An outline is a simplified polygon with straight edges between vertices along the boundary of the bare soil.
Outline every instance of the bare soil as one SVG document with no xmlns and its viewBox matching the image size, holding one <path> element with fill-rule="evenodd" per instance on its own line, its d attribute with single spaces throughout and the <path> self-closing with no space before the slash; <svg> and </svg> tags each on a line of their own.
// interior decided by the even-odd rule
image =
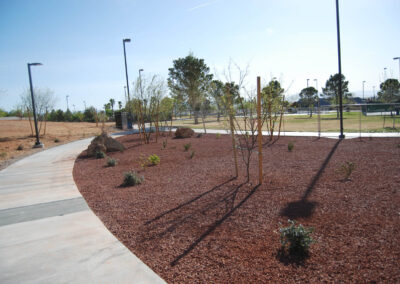
<svg viewBox="0 0 400 284">
<path fill-rule="evenodd" d="M 400 245 L 398 239 L 400 232 L 400 154 L 399 139 L 385 138 L 337 140 L 296 137 L 282 137 L 273 143 L 265 143 L 263 150 L 263 184 L 257 187 L 257 156 L 254 152 L 250 183 L 245 183 L 243 165 L 239 178 L 233 179 L 234 169 L 230 137 L 222 134 L 220 138 L 208 134 L 201 138 L 177 139 L 168 139 L 166 148 L 162 149 L 162 138 L 156 143 L 141 145 L 138 135 L 130 135 L 118 138 L 128 149 L 122 153 L 108 153 L 119 162 L 116 167 L 105 167 L 106 159 L 86 158 L 84 152 L 76 161 L 73 173 L 79 189 L 91 208 L 117 238 L 152 269 L 168 282 L 173 283 L 351 283 L 400 283 Z M 313 237 L 317 242 L 311 246 L 308 258 L 298 258 L 280 254 L 279 227 L 286 226 L 289 218 L 315 229 Z M 121 187 L 124 172 L 135 170 L 146 178 L 140 186 Z M 155 153 L 162 159 L 160 165 L 140 169 L 141 159 Z M 337 170 L 347 161 L 353 162 L 357 167 L 348 181 Z M 294 150 L 290 153 L 287 146 L 290 141 L 294 143 Z M 185 152 L 183 146 L 191 142 L 191 148 Z M 191 150 L 195 151 L 194 156 L 190 158 Z"/>
<path fill-rule="evenodd" d="M 44 149 L 34 149 L 32 148 L 36 141 L 35 132 L 33 122 L 32 125 L 32 130 L 28 120 L 0 120 L 0 169 L 7 167 L 10 164 L 21 158 L 43 150 Z M 47 122 L 46 129 L 46 135 L 43 135 L 44 131 L 44 123 L 40 132 L 41 134 L 39 138 L 46 148 L 50 148 L 55 146 L 73 141 L 90 137 L 101 133 L 102 125 L 100 122 L 96 128 L 96 123 L 76 122 Z M 116 123 L 105 123 L 105 130 L 108 132 L 114 132 L 118 130 L 114 128 L 115 124 Z M 22 150 L 18 150 L 19 145 L 22 145 Z"/>
</svg>

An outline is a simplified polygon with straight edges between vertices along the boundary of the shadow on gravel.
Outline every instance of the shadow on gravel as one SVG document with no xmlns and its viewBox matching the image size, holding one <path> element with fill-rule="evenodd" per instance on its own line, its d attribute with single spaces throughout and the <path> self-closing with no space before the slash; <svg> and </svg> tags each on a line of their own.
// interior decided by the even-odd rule
<svg viewBox="0 0 400 284">
<path fill-rule="evenodd" d="M 306 259 L 309 257 L 309 254 L 290 254 L 283 249 L 279 249 L 276 255 L 276 259 L 285 265 L 300 266 L 304 266 L 305 264 Z"/>
<path fill-rule="evenodd" d="M 187 248 L 169 264 L 174 267 L 178 262 L 192 251 L 196 246 L 216 229 L 251 197 L 256 191 L 259 186 L 251 186 L 251 184 L 245 182 L 238 184 L 235 183 L 236 178 L 233 177 L 220 184 L 175 207 L 160 214 L 148 221 L 144 223 L 140 241 L 152 243 L 164 240 L 180 238 L 184 241 L 190 240 Z"/>
<path fill-rule="evenodd" d="M 285 216 L 291 219 L 304 218 L 309 218 L 313 213 L 317 204 L 316 202 L 308 201 L 308 197 L 312 192 L 317 182 L 323 173 L 325 169 L 336 150 L 342 140 L 343 139 L 339 139 L 335 144 L 322 164 L 319 170 L 312 180 L 304 193 L 302 197 L 299 201 L 289 202 L 286 207 L 281 210 L 280 215 Z"/>
</svg>

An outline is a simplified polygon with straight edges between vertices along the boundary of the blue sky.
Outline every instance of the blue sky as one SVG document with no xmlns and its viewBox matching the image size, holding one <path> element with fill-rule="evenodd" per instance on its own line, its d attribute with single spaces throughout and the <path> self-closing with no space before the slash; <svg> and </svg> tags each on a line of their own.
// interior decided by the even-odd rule
<svg viewBox="0 0 400 284">
<path fill-rule="evenodd" d="M 134 82 L 140 68 L 144 69 L 144 74 L 158 74 L 166 79 L 173 60 L 185 56 L 190 52 L 203 59 L 220 80 L 224 80 L 223 70 L 227 68 L 230 58 L 243 67 L 249 64 L 249 74 L 246 82 L 248 89 L 255 86 L 256 76 L 260 76 L 264 82 L 276 76 L 288 91 L 288 95 L 298 94 L 306 85 L 306 79 L 310 78 L 310 85 L 315 83 L 312 79 L 318 79 L 319 89 L 323 86 L 330 75 L 337 72 L 336 14 L 334 0 L 246 0 L 207 0 L 149 0 L 145 1 L 123 0 L 71 0 L 67 1 L 47 0 L 0 0 L 0 108 L 11 110 L 19 101 L 19 96 L 29 85 L 26 63 L 31 62 L 42 62 L 43 66 L 33 68 L 34 87 L 50 88 L 58 99 L 56 108 L 66 109 L 66 95 L 69 95 L 69 108 L 83 109 L 84 103 L 100 108 L 111 98 L 123 102 L 125 80 L 122 39 L 131 38 L 132 42 L 127 44 L 127 53 L 129 81 Z M 350 91 L 360 95 L 365 80 L 365 96 L 372 96 L 372 85 L 378 87 L 384 76 L 385 66 L 387 77 L 399 78 L 399 63 L 392 58 L 400 55 L 400 0 L 341 0 L 340 4 L 342 52 L 342 70 L 349 82 Z"/>
</svg>

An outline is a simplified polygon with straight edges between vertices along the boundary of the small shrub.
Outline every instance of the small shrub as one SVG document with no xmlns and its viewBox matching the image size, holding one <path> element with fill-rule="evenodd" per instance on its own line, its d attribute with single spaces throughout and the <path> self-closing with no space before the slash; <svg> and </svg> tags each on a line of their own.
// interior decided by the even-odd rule
<svg viewBox="0 0 400 284">
<path fill-rule="evenodd" d="M 114 167 L 116 164 L 117 163 L 115 159 L 109 157 L 107 160 L 107 166 L 110 167 Z"/>
<path fill-rule="evenodd" d="M 138 159 L 139 166 L 140 166 L 144 171 L 147 166 L 147 163 L 148 161 L 145 156 L 141 154 Z"/>
<path fill-rule="evenodd" d="M 216 134 L 216 139 L 220 139 L 221 138 L 221 134 L 219 133 Z"/>
<path fill-rule="evenodd" d="M 183 127 L 179 128 L 175 131 L 175 138 L 191 138 L 189 137 L 193 136 L 194 132 L 191 128 Z"/>
<path fill-rule="evenodd" d="M 341 174 L 343 175 L 345 180 L 349 180 L 352 173 L 355 169 L 356 168 L 354 163 L 346 161 L 342 166 L 341 164 L 341 166 L 337 171 Z"/>
<path fill-rule="evenodd" d="M 292 151 L 294 147 L 294 143 L 293 142 L 289 142 L 288 145 L 288 151 L 291 152 Z"/>
<path fill-rule="evenodd" d="M 56 143 L 60 142 L 61 141 L 57 138 L 55 138 L 54 141 Z"/>
<path fill-rule="evenodd" d="M 148 162 L 152 165 L 158 165 L 160 163 L 160 159 L 159 156 L 155 155 L 157 154 L 152 154 L 154 155 L 151 155 L 147 158 Z"/>
<path fill-rule="evenodd" d="M 194 155 L 195 157 L 195 152 L 196 151 L 192 150 L 189 157 L 191 159 L 193 159 Z"/>
<path fill-rule="evenodd" d="M 296 227 L 296 222 L 292 220 L 287 220 L 290 226 L 281 228 L 279 228 L 280 236 L 280 240 L 282 247 L 282 251 L 288 250 L 289 254 L 307 255 L 310 245 L 316 242 L 312 239 L 311 235 L 314 229 L 310 227 L 309 228 L 305 227 L 300 224 Z"/>
<path fill-rule="evenodd" d="M 101 159 L 106 157 L 104 156 L 106 156 L 104 152 L 100 151 L 97 151 L 95 155 L 96 159 Z"/>
<path fill-rule="evenodd" d="M 126 186 L 125 187 L 129 186 L 133 186 L 138 185 L 142 183 L 144 179 L 143 176 L 139 176 L 136 172 L 132 171 L 124 173 L 124 180 L 122 184 L 122 186 Z"/>
<path fill-rule="evenodd" d="M 191 148 L 191 143 L 186 143 L 188 144 L 184 144 L 184 149 L 185 153 L 187 151 Z"/>
<path fill-rule="evenodd" d="M 20 144 L 17 148 L 18 151 L 20 151 L 24 149 L 24 148 L 23 144 Z"/>
<path fill-rule="evenodd" d="M 167 146 L 167 139 L 164 139 L 162 142 L 162 149 L 165 149 Z"/>
</svg>

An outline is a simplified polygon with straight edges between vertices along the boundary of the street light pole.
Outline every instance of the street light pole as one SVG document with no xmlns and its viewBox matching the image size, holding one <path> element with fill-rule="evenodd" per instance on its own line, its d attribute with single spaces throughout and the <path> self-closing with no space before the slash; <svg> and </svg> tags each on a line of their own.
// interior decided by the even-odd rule
<svg viewBox="0 0 400 284">
<path fill-rule="evenodd" d="M 128 39 L 123 39 L 124 58 L 125 66 L 126 80 L 126 84 L 128 100 L 128 111 L 131 116 L 130 98 L 129 86 L 128 75 L 127 67 L 126 52 L 125 44 L 126 42 L 130 42 L 131 40 L 127 38 Z"/>
<path fill-rule="evenodd" d="M 336 0 L 336 14 L 337 30 L 337 34 L 338 54 L 338 59 L 339 79 L 339 100 L 340 128 L 340 132 L 339 139 L 344 139 L 345 137 L 343 133 L 343 114 L 342 93 L 342 80 L 341 61 L 341 57 L 340 36 L 340 31 L 339 10 L 339 0 Z"/>
<path fill-rule="evenodd" d="M 386 74 L 387 67 L 384 67 L 384 81 L 386 81 L 387 77 L 387 72 Z"/>
<path fill-rule="evenodd" d="M 36 110 L 34 98 L 33 87 L 31 73 L 31 66 L 38 66 L 43 65 L 40 63 L 28 63 L 27 66 L 28 66 L 28 70 L 30 86 L 31 95 L 33 112 L 35 128 L 36 136 L 36 142 L 33 148 L 42 148 L 45 146 L 40 142 L 39 137 L 39 133 L 37 123 Z"/>
<path fill-rule="evenodd" d="M 363 92 L 363 102 L 365 98 L 364 97 L 364 92 L 365 82 L 367 81 L 363 81 L 362 84 L 363 90 L 362 88 Z"/>
<path fill-rule="evenodd" d="M 318 79 L 314 79 L 315 83 L 316 81 L 317 98 L 318 114 L 318 136 L 320 139 L 321 134 L 321 130 L 320 115 L 320 104 L 318 88 Z"/>
<path fill-rule="evenodd" d="M 145 71 L 143 70 L 145 69 L 139 69 L 139 76 L 140 90 L 141 95 L 143 98 L 142 85 L 141 72 Z"/>
<path fill-rule="evenodd" d="M 309 86 L 309 80 L 311 79 L 307 79 L 307 89 Z"/>
<path fill-rule="evenodd" d="M 399 81 L 400 79 L 400 57 L 396 57 L 392 59 L 395 60 L 399 60 Z"/>
<path fill-rule="evenodd" d="M 68 101 L 69 95 L 66 95 L 67 108 L 67 112 L 69 110 L 69 106 Z"/>
</svg>

